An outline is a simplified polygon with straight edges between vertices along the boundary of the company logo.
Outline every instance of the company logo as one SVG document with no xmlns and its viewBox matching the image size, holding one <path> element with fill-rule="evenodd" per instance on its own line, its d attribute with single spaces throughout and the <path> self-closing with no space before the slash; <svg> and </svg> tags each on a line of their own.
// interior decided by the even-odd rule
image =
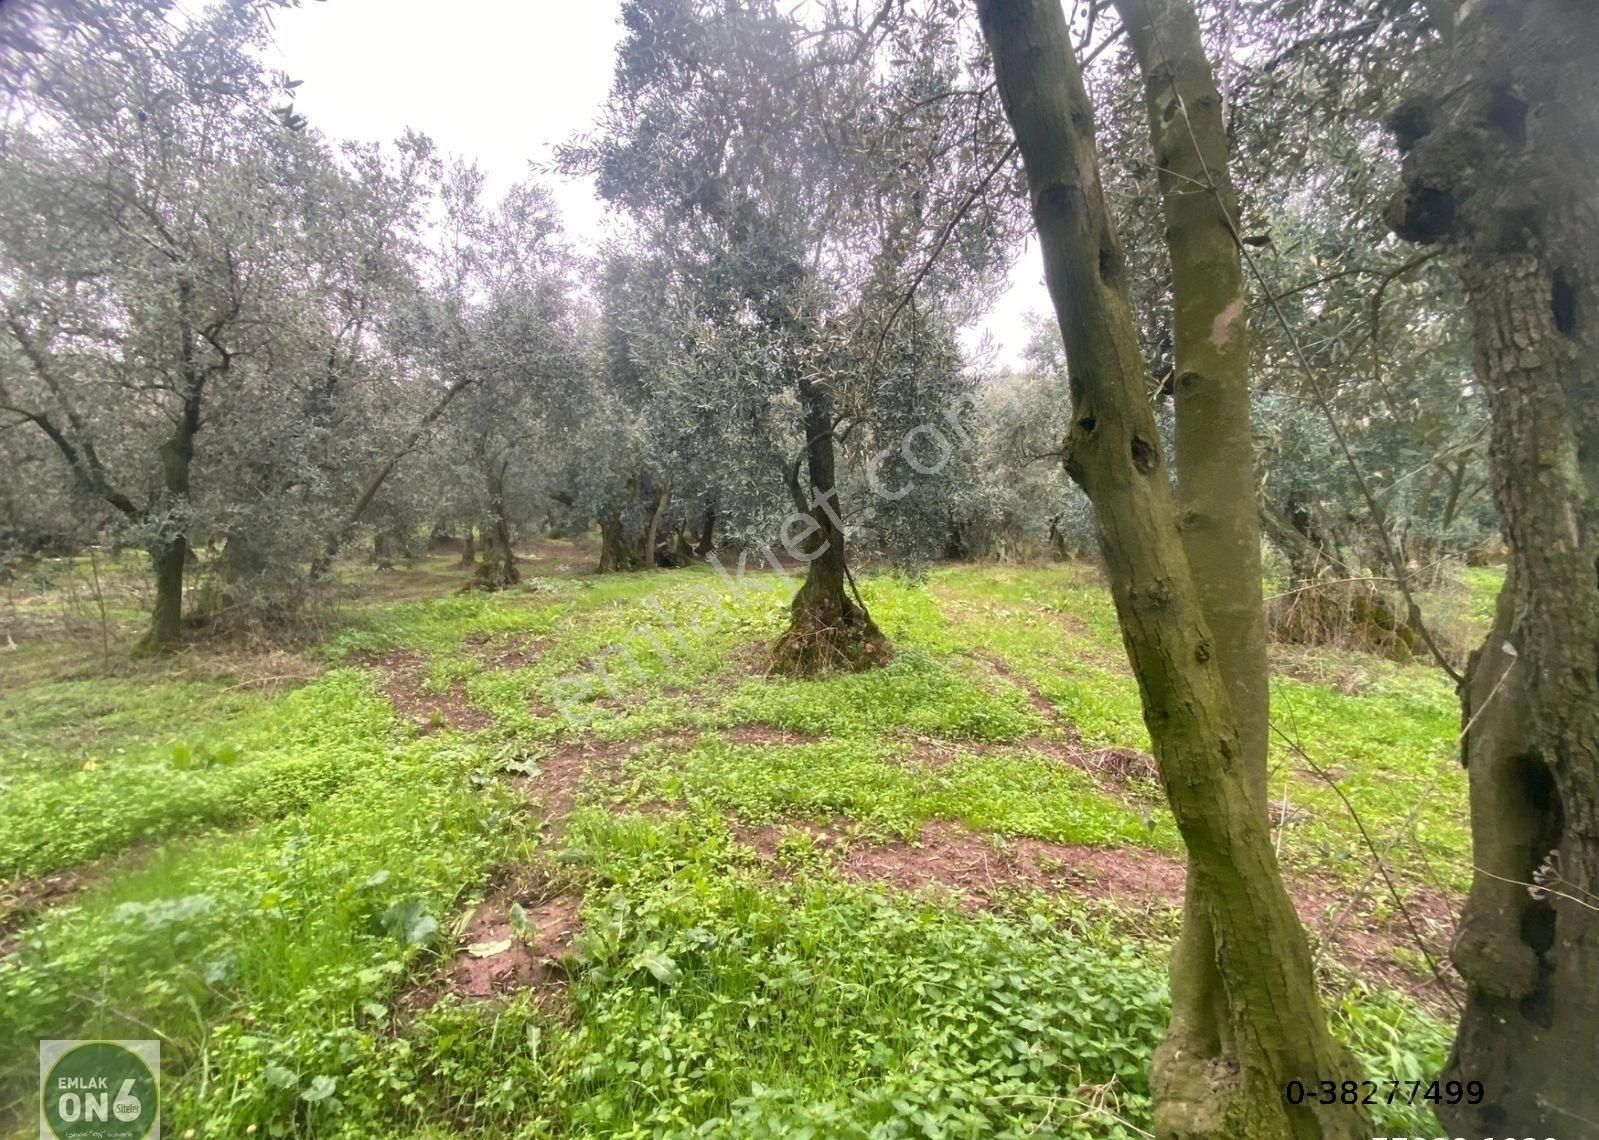
<svg viewBox="0 0 1599 1140">
<path fill-rule="evenodd" d="M 41 1041 L 40 1046 L 40 1140 L 160 1140 L 159 1091 L 159 1043 L 155 1041 Z"/>
</svg>

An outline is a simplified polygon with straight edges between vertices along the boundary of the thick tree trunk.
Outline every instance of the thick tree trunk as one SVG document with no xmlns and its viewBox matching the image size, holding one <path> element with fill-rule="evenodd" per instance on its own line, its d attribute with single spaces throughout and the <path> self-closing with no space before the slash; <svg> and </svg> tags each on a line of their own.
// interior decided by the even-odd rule
<svg viewBox="0 0 1599 1140">
<path fill-rule="evenodd" d="M 1175 421 L 1174 454 L 1183 548 L 1238 727 L 1239 764 L 1261 826 L 1269 826 L 1266 810 L 1268 722 L 1268 675 L 1250 399 L 1245 287 L 1234 221 L 1237 214 L 1222 107 L 1192 6 L 1185 0 L 1116 0 L 1144 78 L 1151 143 L 1159 173 L 1172 275 Z M 1236 1068 L 1239 1060 L 1216 958 L 1216 945 L 1196 876 L 1186 886 L 1185 919 L 1171 965 L 1173 1019 L 1150 1073 L 1162 1131 L 1191 1133 L 1194 1120 L 1228 1118 L 1225 1105 L 1202 1104 L 1233 1091 L 1210 1084 L 1206 1075 L 1219 1066 Z"/>
<path fill-rule="evenodd" d="M 512 534 L 504 502 L 505 476 L 509 459 L 496 464 L 491 460 L 486 471 L 491 526 L 486 533 L 484 557 L 475 575 L 474 584 L 477 588 L 488 590 L 502 589 L 521 581 L 512 545 Z"/>
<path fill-rule="evenodd" d="M 614 510 L 606 510 L 599 518 L 601 533 L 601 551 L 597 573 L 634 571 L 643 568 L 643 556 L 638 544 L 628 538 L 626 526 L 620 513 Z"/>
<path fill-rule="evenodd" d="M 714 504 L 707 507 L 702 522 L 701 532 L 693 550 L 694 554 L 702 559 L 707 556 L 715 549 L 715 526 L 717 519 L 717 511 Z"/>
<path fill-rule="evenodd" d="M 1183 544 L 1143 373 L 1127 292 L 1124 257 L 1099 185 L 1092 110 L 1072 50 L 1063 12 L 1056 0 L 979 0 L 979 14 L 993 55 L 998 88 L 1023 158 L 1050 291 L 1065 340 L 1073 404 L 1066 470 L 1089 494 L 1126 646 L 1137 678 L 1162 781 L 1189 853 L 1190 921 L 1206 922 L 1214 933 L 1216 979 L 1174 976 L 1174 986 L 1216 996 L 1216 1011 L 1197 1026 L 1174 1025 L 1184 1036 L 1215 1023 L 1219 1032 L 1186 1045 L 1206 1052 L 1211 1061 L 1193 1066 L 1163 1050 L 1165 1100 L 1157 1108 L 1158 1136 L 1281 1140 L 1289 1137 L 1370 1138 L 1370 1124 L 1360 1106 L 1290 1104 L 1284 1096 L 1286 1082 L 1353 1079 L 1354 1061 L 1331 1037 L 1315 986 L 1306 938 L 1281 880 L 1239 722 Z"/>
<path fill-rule="evenodd" d="M 852 589 L 846 560 L 845 541 L 837 493 L 832 401 L 824 387 L 802 378 L 799 385 L 804 414 L 809 495 L 791 487 L 797 500 L 805 503 L 807 575 L 791 604 L 791 623 L 772 648 L 772 671 L 797 676 L 812 676 L 834 670 L 861 671 L 887 663 L 892 658 L 892 648 Z"/>
<path fill-rule="evenodd" d="M 175 647 L 180 640 L 184 578 L 189 546 L 185 537 L 179 534 L 169 541 L 153 545 L 150 550 L 155 583 L 155 596 L 150 627 L 140 647 L 152 651 L 162 651 Z"/>
<path fill-rule="evenodd" d="M 1445 247 L 1462 275 L 1474 330 L 1476 372 L 1490 402 L 1492 482 L 1511 554 L 1494 631 L 1473 661 L 1464 696 L 1475 874 L 1452 956 L 1467 984 L 1467 1004 L 1446 1075 L 1485 1082 L 1482 1104 L 1440 1105 L 1439 1116 L 1452 1132 L 1599 1137 L 1599 852 L 1599 329 L 1599 6 L 1568 0 L 1487 0 L 1459 8 L 1435 91 L 1406 103 L 1391 119 L 1403 155 L 1404 187 L 1388 214 L 1400 237 Z"/>
<path fill-rule="evenodd" d="M 460 565 L 464 567 L 473 566 L 476 562 L 475 526 L 469 524 L 465 529 Z"/>
</svg>

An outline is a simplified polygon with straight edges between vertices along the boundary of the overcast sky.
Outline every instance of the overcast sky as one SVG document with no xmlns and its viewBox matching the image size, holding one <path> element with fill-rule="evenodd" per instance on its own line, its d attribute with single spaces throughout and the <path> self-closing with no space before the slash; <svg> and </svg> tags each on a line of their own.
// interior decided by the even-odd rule
<svg viewBox="0 0 1599 1140">
<path fill-rule="evenodd" d="M 330 0 L 311 0 L 275 15 L 277 53 L 269 62 L 302 82 L 295 107 L 329 137 L 392 141 L 408 126 L 428 134 L 447 151 L 476 159 L 497 191 L 525 174 L 530 162 L 548 162 L 553 145 L 588 127 L 609 90 L 614 49 L 621 33 L 616 0 Z M 992 337 L 1001 362 L 1014 362 L 1025 340 L 1024 313 L 1048 308 L 1035 248 L 1029 248 L 1013 271 L 1010 286 L 997 298 L 988 318 L 966 337 L 970 348 L 986 333 Z M 607 214 L 588 181 L 564 181 L 548 176 L 569 230 L 579 238 L 600 236 Z"/>
</svg>

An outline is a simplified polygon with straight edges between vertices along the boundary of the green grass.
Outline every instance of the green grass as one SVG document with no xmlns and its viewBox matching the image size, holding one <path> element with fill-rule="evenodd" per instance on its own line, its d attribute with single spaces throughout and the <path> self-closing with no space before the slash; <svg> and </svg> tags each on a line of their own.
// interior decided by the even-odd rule
<svg viewBox="0 0 1599 1140">
<path fill-rule="evenodd" d="M 293 816 L 252 832 L 168 845 L 144 867 L 116 878 L 77 904 L 50 913 L 25 933 L 18 953 L 0 960 L 0 1040 L 26 1042 L 45 1037 L 137 1036 L 160 1030 L 176 1124 L 208 1122 L 224 1135 L 238 1134 L 224 1122 L 280 1123 L 297 1113 L 296 1095 L 322 1074 L 338 1080 L 349 1049 L 384 1031 L 392 1018 L 389 1002 L 412 959 L 429 951 L 458 897 L 481 879 L 491 861 L 517 852 L 522 841 L 519 807 L 477 751 L 444 738 L 382 745 L 345 766 L 341 784 Z M 5 1056 L 10 1092 L 27 1098 L 27 1055 Z"/>
<path fill-rule="evenodd" d="M 991 914 L 847 880 L 806 830 L 791 831 L 774 866 L 737 841 L 742 827 L 785 821 L 829 824 L 848 835 L 913 838 L 929 820 L 956 821 L 980 834 L 1178 852 L 1169 812 L 1107 789 L 1053 753 L 1058 745 L 1148 747 L 1107 592 L 1084 568 L 938 568 L 927 581 L 868 575 L 860 586 L 898 654 L 887 669 L 802 682 L 766 677 L 761 652 L 783 626 L 790 587 L 777 575 L 750 576 L 735 589 L 709 570 L 596 578 L 546 574 L 502 595 L 454 594 L 465 573 L 437 558 L 397 577 L 345 571 L 347 596 L 318 655 L 333 667 L 296 689 L 267 693 L 183 667 L 10 669 L 0 704 L 0 878 L 95 867 L 79 894 L 25 921 L 0 964 L 0 1123 L 26 1131 L 38 1037 L 162 1037 L 170 1135 L 364 1137 L 1136 1136 L 1150 1125 L 1146 1067 L 1167 1015 L 1164 976 L 1171 924 L 1100 901 L 1014 892 Z M 1376 836 L 1392 837 L 1420 806 L 1393 865 L 1407 886 L 1458 871 L 1466 847 L 1453 694 L 1438 672 L 1343 655 L 1311 656 L 1273 686 L 1277 723 L 1335 776 Z M 448 993 L 454 923 L 510 865 L 582 892 L 584 931 L 560 1002 L 527 992 L 484 1003 Z M 1373 1074 L 1408 1079 L 1437 1071 L 1447 1030 L 1394 993 L 1356 985 L 1344 991 L 1335 1026 Z M 1357 835 L 1338 798 L 1279 743 L 1272 788 L 1309 814 L 1281 836 L 1289 866 L 1351 882 L 1364 871 Z M 586 788 L 557 851 L 545 846 L 503 766 L 574 744 L 623 760 Z M 383 655 L 403 650 L 424 693 L 463 692 L 493 723 L 474 735 L 409 726 L 388 705 Z M 1407 1110 L 1378 1121 L 1378 1132 L 1431 1133 L 1431 1116 Z M 406 995 L 442 994 L 426 1009 Z"/>
<path fill-rule="evenodd" d="M 305 809 L 373 760 L 393 737 L 395 726 L 387 703 L 373 693 L 368 678 L 355 670 L 339 670 L 273 703 L 262 703 L 234 718 L 218 717 L 182 726 L 168 741 L 95 752 L 75 768 L 45 761 L 29 766 L 27 754 L 8 765 L 4 798 L 0 798 L 0 878 L 43 873 L 83 863 L 129 846 L 212 827 L 229 827 L 281 817 Z"/>
<path fill-rule="evenodd" d="M 910 838 L 929 819 L 955 820 L 984 831 L 1088 845 L 1147 844 L 1173 850 L 1178 842 L 1166 811 L 1150 818 L 1106 795 L 1084 773 L 1057 760 L 1016 748 L 992 753 L 962 752 L 933 768 L 909 758 L 905 746 L 848 737 L 801 745 L 738 745 L 711 733 L 688 746 L 670 742 L 648 743 L 627 760 L 624 786 L 628 798 L 720 807 L 756 824 L 797 816 L 825 823 L 842 816 L 874 833 Z"/>
</svg>

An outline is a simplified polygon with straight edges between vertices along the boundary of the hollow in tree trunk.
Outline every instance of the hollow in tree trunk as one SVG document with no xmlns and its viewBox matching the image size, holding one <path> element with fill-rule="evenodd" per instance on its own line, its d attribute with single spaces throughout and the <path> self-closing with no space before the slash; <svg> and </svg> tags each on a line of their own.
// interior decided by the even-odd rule
<svg viewBox="0 0 1599 1140">
<path fill-rule="evenodd" d="M 1198 958 L 1181 954 L 1174 960 L 1173 988 L 1205 996 L 1211 1007 L 1191 1023 L 1171 1027 L 1206 1057 L 1198 1067 L 1166 1055 L 1156 1134 L 1164 1138 L 1370 1140 L 1371 1123 L 1360 1105 L 1291 1103 L 1283 1096 L 1287 1082 L 1354 1079 L 1354 1060 L 1331 1036 L 1314 980 L 1308 944 L 1277 867 L 1255 773 L 1247 762 L 1249 714 L 1237 708 L 1180 533 L 1178 504 L 1173 497 L 1150 404 L 1127 290 L 1125 258 L 1100 186 L 1092 115 L 1059 0 L 979 0 L 979 16 L 994 59 L 997 86 L 1023 160 L 1049 288 L 1066 347 L 1073 422 L 1066 445 L 1067 471 L 1090 498 L 1124 641 L 1138 684 L 1162 783 L 1189 854 L 1185 923 L 1201 923 L 1215 955 L 1198 965 L 1215 978 L 1186 975 Z"/>
<path fill-rule="evenodd" d="M 1467 1002 L 1445 1076 L 1485 1083 L 1481 1104 L 1440 1104 L 1437 1114 L 1452 1134 L 1599 1137 L 1599 773 L 1599 238 L 1599 6 L 1574 0 L 1485 0 L 1458 6 L 1435 87 L 1405 103 L 1390 119 L 1401 151 L 1403 188 L 1390 206 L 1389 221 L 1402 238 L 1443 247 L 1461 273 L 1474 333 L 1475 370 L 1489 404 L 1491 480 L 1511 557 L 1493 630 L 1471 664 L 1463 695 L 1474 876 L 1451 956 L 1467 984 Z"/>
<path fill-rule="evenodd" d="M 861 671 L 888 663 L 893 649 L 855 592 L 848 568 L 836 480 L 832 401 L 824 388 L 805 378 L 800 383 L 806 441 L 805 460 L 811 492 L 806 496 L 795 484 L 789 487 L 805 524 L 802 549 L 807 560 L 806 576 L 792 603 L 790 624 L 772 648 L 772 670 L 785 675 L 812 676 L 834 670 Z"/>
</svg>

